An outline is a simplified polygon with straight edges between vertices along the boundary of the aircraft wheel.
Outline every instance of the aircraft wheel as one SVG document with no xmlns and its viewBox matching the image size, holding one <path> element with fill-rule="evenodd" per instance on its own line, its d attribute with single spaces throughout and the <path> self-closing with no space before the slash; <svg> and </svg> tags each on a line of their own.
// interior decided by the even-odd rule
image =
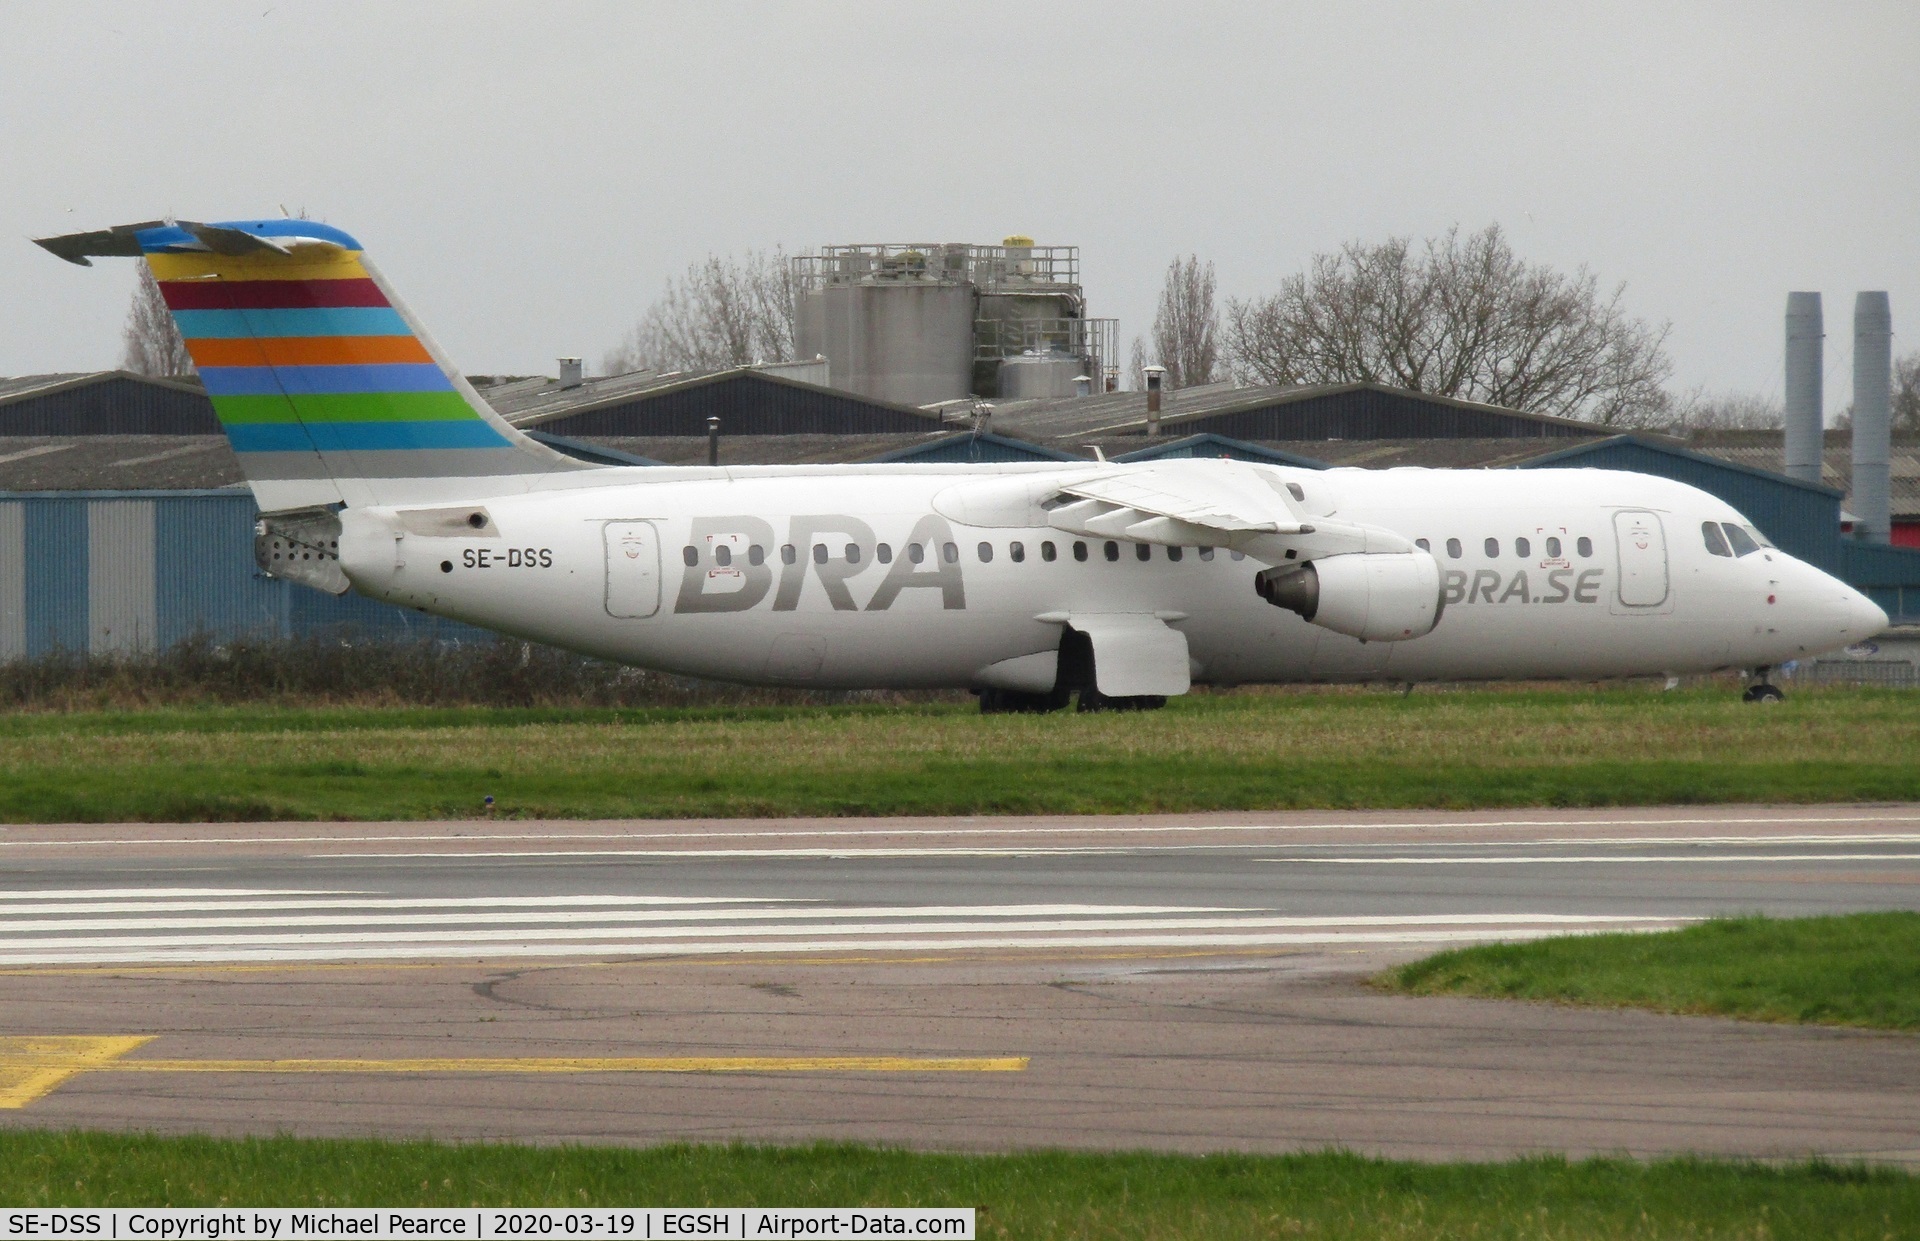
<svg viewBox="0 0 1920 1241">
<path fill-rule="evenodd" d="M 1770 684 L 1762 683 L 1750 687 L 1743 693 L 1743 701 L 1751 703 L 1776 703 L 1784 701 L 1785 697 L 1784 692 L 1777 687 Z"/>
</svg>

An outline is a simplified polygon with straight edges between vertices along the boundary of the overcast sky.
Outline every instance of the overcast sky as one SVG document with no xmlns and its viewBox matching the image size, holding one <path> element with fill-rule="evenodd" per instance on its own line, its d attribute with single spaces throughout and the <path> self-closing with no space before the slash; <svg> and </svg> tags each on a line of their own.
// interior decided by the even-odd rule
<svg viewBox="0 0 1920 1241">
<path fill-rule="evenodd" d="M 1216 262 L 1223 294 L 1256 295 L 1342 241 L 1503 224 L 1521 256 L 1623 282 L 1633 314 L 1670 323 L 1676 387 L 1780 393 L 1784 295 L 1807 288 L 1826 294 L 1828 409 L 1849 402 L 1852 298 L 1860 288 L 1891 291 L 1898 354 L 1920 343 L 1920 4 L 1195 4 L 788 4 L 185 3 L 114 5 L 67 2 L 0 9 L 0 235 L 0 375 L 113 366 L 133 270 L 113 260 L 88 271 L 54 261 L 26 238 L 162 216 L 240 218 L 302 210 L 354 233 L 461 366 L 472 372 L 551 373 L 556 354 L 584 354 L 592 368 L 672 275 L 706 253 L 880 239 L 993 242 L 1014 231 L 1080 248 L 1092 314 L 1119 317 L 1123 342 L 1145 331 L 1168 259 L 1189 251 Z"/>
</svg>

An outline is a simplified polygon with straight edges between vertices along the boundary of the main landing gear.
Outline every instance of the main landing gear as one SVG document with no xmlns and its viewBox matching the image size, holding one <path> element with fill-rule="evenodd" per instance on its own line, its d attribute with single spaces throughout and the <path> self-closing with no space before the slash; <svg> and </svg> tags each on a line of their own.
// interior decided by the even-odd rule
<svg viewBox="0 0 1920 1241">
<path fill-rule="evenodd" d="M 1762 666 L 1755 669 L 1756 682 L 1748 687 L 1743 694 L 1743 701 L 1750 703 L 1759 703 L 1768 704 L 1782 702 L 1785 698 L 1784 692 L 1769 682 L 1767 678 L 1771 670 L 1770 666 Z"/>
</svg>

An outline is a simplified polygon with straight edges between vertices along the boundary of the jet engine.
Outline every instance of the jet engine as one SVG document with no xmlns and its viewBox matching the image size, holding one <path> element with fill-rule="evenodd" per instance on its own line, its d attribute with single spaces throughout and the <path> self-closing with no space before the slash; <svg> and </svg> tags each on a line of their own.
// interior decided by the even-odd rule
<svg viewBox="0 0 1920 1241">
<path fill-rule="evenodd" d="M 1404 553 L 1347 554 L 1263 570 L 1255 576 L 1255 591 L 1270 604 L 1299 614 L 1305 621 L 1363 640 L 1394 641 L 1421 637 L 1437 626 L 1445 604 L 1440 569 L 1431 555 L 1423 551 Z"/>
</svg>

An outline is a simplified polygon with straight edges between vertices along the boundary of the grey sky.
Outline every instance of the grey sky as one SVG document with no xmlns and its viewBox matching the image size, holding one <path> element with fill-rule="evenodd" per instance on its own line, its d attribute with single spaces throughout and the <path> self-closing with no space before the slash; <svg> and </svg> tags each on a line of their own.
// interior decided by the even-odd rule
<svg viewBox="0 0 1920 1241">
<path fill-rule="evenodd" d="M 25 238 L 159 216 L 236 218 L 302 208 L 357 235 L 459 364 L 473 372 L 548 372 L 562 352 L 599 360 L 674 272 L 709 252 L 871 240 L 996 240 L 1013 231 L 1080 247 L 1093 313 L 1120 317 L 1123 342 L 1147 329 L 1162 270 L 1176 252 L 1214 259 L 1224 294 L 1255 295 L 1344 240 L 1502 223 L 1522 256 L 1626 282 L 1632 312 L 1671 323 L 1676 386 L 1778 393 L 1784 294 L 1803 287 L 1826 293 L 1829 409 L 1849 401 L 1852 294 L 1861 288 L 1891 291 L 1898 354 L 1920 346 L 1920 5 L 1763 4 L 905 5 L 306 3 L 107 5 L 71 3 L 0 10 L 7 66 L 0 78 L 0 317 L 0 375 L 113 365 L 133 273 L 119 262 L 84 272 L 37 251 Z"/>
</svg>

